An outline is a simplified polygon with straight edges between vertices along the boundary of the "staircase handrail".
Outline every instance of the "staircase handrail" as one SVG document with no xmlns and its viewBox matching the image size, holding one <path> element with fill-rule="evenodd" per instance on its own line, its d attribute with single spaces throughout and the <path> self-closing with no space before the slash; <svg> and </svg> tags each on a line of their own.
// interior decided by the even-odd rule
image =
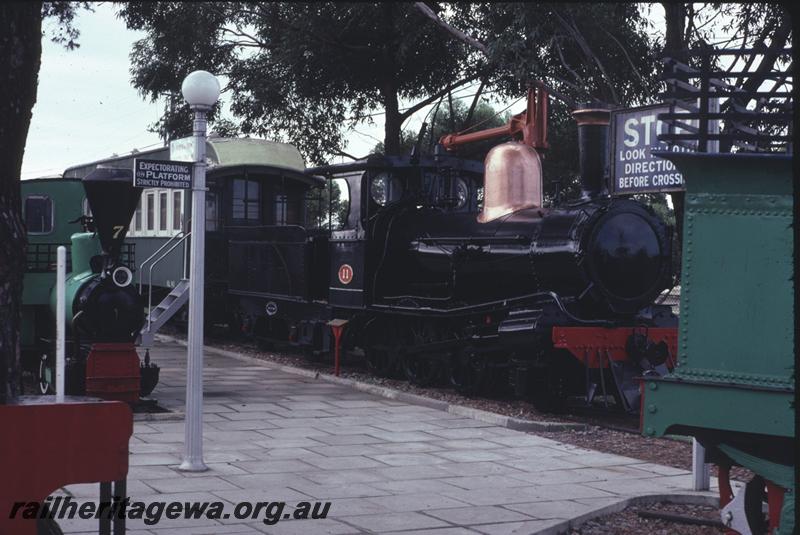
<svg viewBox="0 0 800 535">
<path fill-rule="evenodd" d="M 152 317 L 152 272 L 154 267 L 177 247 L 191 236 L 191 232 L 180 232 L 184 235 L 166 251 L 154 261 L 150 264 L 148 272 L 148 301 L 147 332 L 150 332 Z"/>
<path fill-rule="evenodd" d="M 142 289 L 142 274 L 146 265 L 160 252 L 174 240 L 179 237 L 186 233 L 182 229 L 171 237 L 167 241 L 139 265 L 139 292 L 141 295 Z"/>
</svg>

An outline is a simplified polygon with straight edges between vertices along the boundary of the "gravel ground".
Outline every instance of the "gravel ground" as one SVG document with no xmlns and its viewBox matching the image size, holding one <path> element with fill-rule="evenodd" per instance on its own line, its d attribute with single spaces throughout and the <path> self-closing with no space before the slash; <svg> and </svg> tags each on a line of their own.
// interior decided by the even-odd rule
<svg viewBox="0 0 800 535">
<path fill-rule="evenodd" d="M 619 535 L 640 534 L 663 535 L 713 535 L 725 532 L 720 527 L 690 525 L 657 519 L 641 518 L 639 511 L 654 511 L 716 521 L 720 520 L 718 509 L 708 506 L 658 503 L 652 504 L 632 506 L 620 512 L 590 520 L 570 531 L 568 535 Z"/>
</svg>

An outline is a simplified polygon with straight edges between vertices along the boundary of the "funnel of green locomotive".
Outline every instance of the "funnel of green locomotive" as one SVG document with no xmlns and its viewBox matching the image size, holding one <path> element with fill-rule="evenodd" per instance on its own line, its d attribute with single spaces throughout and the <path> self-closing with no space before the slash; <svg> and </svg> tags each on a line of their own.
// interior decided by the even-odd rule
<svg viewBox="0 0 800 535">
<path fill-rule="evenodd" d="M 158 381 L 158 368 L 148 363 L 141 366 L 133 343 L 144 322 L 144 304 L 134 284 L 132 271 L 123 262 L 122 250 L 128 227 L 141 194 L 141 189 L 132 186 L 132 172 L 126 169 L 98 168 L 82 180 L 92 217 L 84 217 L 85 232 L 71 235 L 71 269 L 66 280 L 65 291 L 65 317 L 70 340 L 67 345 L 69 356 L 66 378 L 68 394 L 85 394 L 108 399 L 116 399 L 134 402 L 142 395 L 148 395 Z M 51 309 L 55 312 L 55 289 L 51 293 Z"/>
</svg>

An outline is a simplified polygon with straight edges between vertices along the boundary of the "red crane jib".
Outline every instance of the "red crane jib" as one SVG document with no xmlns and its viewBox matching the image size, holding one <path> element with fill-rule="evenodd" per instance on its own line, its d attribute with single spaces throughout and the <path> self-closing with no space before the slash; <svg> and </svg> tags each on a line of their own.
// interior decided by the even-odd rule
<svg viewBox="0 0 800 535">
<path fill-rule="evenodd" d="M 452 133 L 441 137 L 439 142 L 446 150 L 450 151 L 461 145 L 484 140 L 507 136 L 517 139 L 521 138 L 521 142 L 536 149 L 544 150 L 549 148 L 547 136 L 548 92 L 538 83 L 536 86 L 528 89 L 527 98 L 527 107 L 526 111 L 511 117 L 508 124 L 503 126 L 469 133 Z"/>
</svg>

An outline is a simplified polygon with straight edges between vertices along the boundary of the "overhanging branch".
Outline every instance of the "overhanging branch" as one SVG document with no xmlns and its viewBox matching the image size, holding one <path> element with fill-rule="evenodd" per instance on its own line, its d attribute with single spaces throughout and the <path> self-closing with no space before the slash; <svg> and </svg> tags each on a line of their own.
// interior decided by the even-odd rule
<svg viewBox="0 0 800 535">
<path fill-rule="evenodd" d="M 446 31 L 458 39 L 478 50 L 489 60 L 488 47 L 482 42 L 467 35 L 463 32 L 444 21 L 425 4 L 422 2 L 414 2 L 415 8 L 445 31 Z M 569 97 L 552 88 L 542 81 L 541 85 L 553 97 L 563 102 L 569 107 L 573 109 L 577 107 L 575 101 Z M 446 89 L 445 91 L 438 94 L 437 98 L 447 93 Z M 436 99 L 433 98 L 420 107 L 420 108 Z M 551 75 L 550 77 L 563 81 Z"/>
</svg>

